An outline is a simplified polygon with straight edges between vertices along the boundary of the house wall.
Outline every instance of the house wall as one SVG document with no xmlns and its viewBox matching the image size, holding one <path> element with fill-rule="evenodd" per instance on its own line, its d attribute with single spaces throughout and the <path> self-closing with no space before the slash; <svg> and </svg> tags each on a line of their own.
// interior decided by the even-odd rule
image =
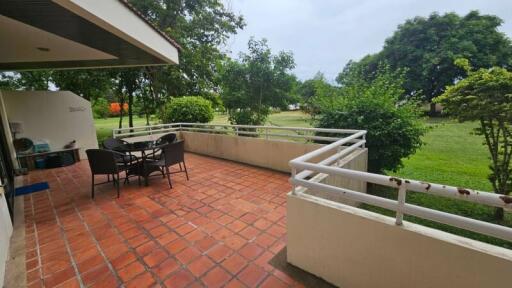
<svg viewBox="0 0 512 288">
<path fill-rule="evenodd" d="M 97 148 L 98 146 L 90 102 L 69 91 L 8 91 L 3 91 L 2 95 L 6 110 L 8 120 L 13 121 L 22 122 L 23 133 L 16 135 L 16 137 L 26 137 L 33 140 L 40 139 L 48 140 L 52 150 L 57 150 L 63 148 L 63 146 L 73 140 L 77 140 L 77 146 L 81 148 L 80 153 L 81 158 L 86 158 L 85 150 L 91 148 Z"/>
<path fill-rule="evenodd" d="M 509 287 L 512 268 L 512 251 L 411 223 L 405 221 L 403 226 L 397 226 L 392 218 L 357 208 L 305 195 L 297 196 L 289 194 L 287 201 L 287 259 L 289 263 L 318 276 L 337 286 L 355 288 L 362 287 L 413 287 L 417 288 L 436 287 L 442 288 L 461 287 L 469 288 L 486 287 Z"/>
</svg>

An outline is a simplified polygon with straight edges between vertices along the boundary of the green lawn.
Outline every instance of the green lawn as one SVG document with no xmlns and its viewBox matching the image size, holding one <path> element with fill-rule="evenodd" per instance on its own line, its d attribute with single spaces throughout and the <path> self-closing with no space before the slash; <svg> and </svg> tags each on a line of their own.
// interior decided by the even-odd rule
<svg viewBox="0 0 512 288">
<path fill-rule="evenodd" d="M 426 123 L 430 129 L 423 138 L 425 145 L 411 157 L 404 160 L 404 167 L 395 173 L 391 172 L 387 174 L 406 178 L 486 191 L 491 191 L 491 186 L 487 179 L 489 171 L 486 147 L 482 145 L 483 141 L 482 136 L 472 135 L 472 129 L 476 127 L 476 123 L 459 123 L 445 119 L 431 119 Z M 408 192 L 407 202 L 418 205 L 486 221 L 494 222 L 493 215 L 494 210 L 484 206 L 420 193 Z M 270 115 L 266 124 L 278 126 L 310 127 L 310 117 L 299 111 L 288 111 Z M 507 242 L 417 218 L 406 216 L 407 220 L 476 239 L 511 248 L 512 244 Z M 118 126 L 118 118 L 95 120 L 98 139 L 103 139 L 112 135 L 112 129 Z M 369 192 L 383 197 L 396 199 L 396 190 L 379 187 L 372 187 Z M 228 117 L 224 114 L 216 114 L 213 124 L 228 124 Z M 395 214 L 390 211 L 365 205 L 366 209 L 392 216 Z M 512 213 L 507 213 L 505 222 L 501 224 L 512 226 Z M 136 117 L 134 121 L 136 126 L 145 126 L 145 119 Z M 128 125 L 126 119 L 124 126 Z"/>
<path fill-rule="evenodd" d="M 300 111 L 288 111 L 284 112 L 276 113 L 269 115 L 266 125 L 279 126 L 304 127 L 311 127 L 310 122 L 310 116 Z M 214 120 L 210 123 L 219 124 L 229 124 L 228 115 L 224 114 L 216 113 Z"/>
<path fill-rule="evenodd" d="M 477 123 L 459 123 L 444 119 L 444 120 L 435 119 L 427 122 L 430 129 L 423 138 L 425 145 L 411 157 L 404 160 L 404 167 L 395 173 L 390 172 L 389 174 L 411 179 L 482 190 L 487 191 L 492 191 L 492 187 L 487 179 L 489 162 L 486 148 L 483 144 L 483 137 L 471 134 Z M 481 205 L 429 195 L 423 193 L 407 192 L 407 203 L 414 204 L 489 222 L 495 222 L 493 217 L 494 209 Z M 406 216 L 406 220 L 498 245 L 512 249 L 512 243 L 500 240 L 414 217 Z M 397 195 L 396 189 L 371 186 L 370 193 L 384 197 L 396 199 Z M 394 216 L 394 212 L 366 205 L 367 209 L 388 215 Z M 507 213 L 506 218 L 503 224 L 512 227 L 512 213 Z"/>
<path fill-rule="evenodd" d="M 100 143 L 105 139 L 112 137 L 112 131 L 114 128 L 118 128 L 119 122 L 119 117 L 114 117 L 116 118 L 95 119 L 95 124 L 98 141 Z M 146 126 L 146 119 L 142 117 L 134 116 L 134 126 Z M 123 116 L 123 127 L 128 127 L 128 118 Z"/>
</svg>

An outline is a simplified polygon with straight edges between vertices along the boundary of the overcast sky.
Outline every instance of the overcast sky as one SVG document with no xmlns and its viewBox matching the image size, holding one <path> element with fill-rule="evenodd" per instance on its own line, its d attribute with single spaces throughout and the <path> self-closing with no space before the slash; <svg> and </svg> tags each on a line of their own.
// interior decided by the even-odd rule
<svg viewBox="0 0 512 288">
<path fill-rule="evenodd" d="M 331 82 L 350 59 L 359 59 L 367 54 L 378 52 L 382 47 L 386 38 L 390 36 L 400 23 L 415 16 L 426 16 L 435 11 L 442 13 L 447 12 L 457 12 L 460 16 L 472 10 L 478 10 L 483 14 L 495 14 L 504 20 L 501 31 L 512 37 L 512 0 L 321 0 L 223 0 L 231 10 L 244 16 L 247 24 L 246 28 L 230 39 L 225 49 L 236 57 L 240 51 L 246 51 L 247 42 L 251 36 L 268 39 L 270 47 L 274 52 L 284 50 L 293 52 L 296 64 L 295 74 L 302 80 L 313 77 L 318 71 L 322 71 Z"/>
</svg>

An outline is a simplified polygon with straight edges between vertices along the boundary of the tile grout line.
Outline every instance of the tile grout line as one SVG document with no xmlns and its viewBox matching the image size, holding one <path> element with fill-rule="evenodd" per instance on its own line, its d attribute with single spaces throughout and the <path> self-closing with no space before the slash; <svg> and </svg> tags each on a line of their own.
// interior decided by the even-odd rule
<svg viewBox="0 0 512 288">
<path fill-rule="evenodd" d="M 31 220 L 33 223 L 34 231 L 34 235 L 36 247 L 37 255 L 39 266 L 38 268 L 40 276 L 39 274 L 40 281 L 43 281 L 44 277 L 43 278 L 42 262 L 40 249 L 38 232 L 36 223 L 35 218 L 35 212 L 34 203 L 32 195 L 31 194 L 29 199 L 30 199 L 32 215 Z M 27 275 L 28 273 L 30 271 L 27 271 Z M 28 251 L 27 249 L 26 252 Z M 44 281 L 43 284 L 44 286 Z M 28 282 L 27 285 L 29 284 Z"/>
<path fill-rule="evenodd" d="M 93 240 L 95 245 L 97 248 L 100 254 L 104 259 L 109 269 L 114 275 L 118 281 L 118 283 L 122 283 L 120 287 L 124 287 L 124 283 L 123 282 L 117 273 L 117 272 L 113 267 L 108 258 L 99 244 L 99 242 L 96 238 L 92 232 L 92 231 L 79 210 L 76 206 L 75 201 L 73 201 L 72 205 L 79 218 L 85 227 L 86 230 L 89 234 Z M 75 177 L 71 177 L 76 185 L 78 185 L 78 184 L 74 178 Z"/>
<path fill-rule="evenodd" d="M 92 231 L 87 223 L 84 219 L 79 211 L 75 205 L 73 203 L 73 207 L 85 227 L 86 230 L 89 234 L 93 240 L 95 245 L 99 251 L 100 255 L 102 256 L 106 263 L 109 269 L 115 276 L 118 281 L 119 279 L 119 283 L 123 284 L 123 283 L 118 275 L 116 271 L 111 264 L 108 258 L 99 244 L 99 242 L 96 238 L 92 232 Z M 84 271 L 87 272 L 89 271 Z"/>
<path fill-rule="evenodd" d="M 152 242 L 154 238 L 145 227 L 138 222 L 121 207 L 117 201 L 115 203 L 120 210 L 135 223 L 135 225 L 141 227 L 142 233 L 146 235 Z M 160 248 L 165 250 L 169 256 L 167 259 L 171 258 L 176 261 L 176 263 L 180 264 L 180 268 L 185 268 L 185 266 L 176 258 L 174 254 L 170 253 L 164 245 L 157 241 L 155 241 Z M 150 269 L 149 270 L 150 273 L 155 276 L 156 279 L 161 280 L 156 282 L 163 285 L 166 279 L 168 279 L 179 271 L 174 271 L 163 278 L 160 277 Z M 141 261 L 146 269 L 146 266 L 142 256 L 141 256 L 136 252 L 136 248 L 132 248 L 133 251 L 137 259 Z M 124 241 L 127 242 L 127 240 L 119 231 L 116 226 L 115 230 L 116 229 Z M 147 212 L 146 208 L 142 207 L 141 209 Z M 172 213 L 177 216 L 176 214 L 169 210 Z M 129 243 L 126 244 L 130 247 Z M 148 196 L 142 196 L 149 198 Z M 171 242 L 175 241 L 176 239 L 172 241 Z M 163 223 L 160 221 L 159 219 L 160 223 Z M 152 213 L 147 213 L 150 214 Z"/>
<path fill-rule="evenodd" d="M 76 276 L 80 285 L 80 287 L 87 287 L 84 284 L 78 269 L 77 264 L 70 249 L 69 244 L 65 230 L 62 225 L 61 223 L 53 202 L 53 198 L 51 196 L 51 191 L 52 190 L 48 189 L 47 193 L 49 200 L 51 204 L 52 210 L 55 216 L 57 223 L 59 227 L 60 233 L 64 241 L 66 249 L 71 259 L 71 264 L 73 268 L 75 271 Z M 59 177 L 58 177 L 54 175 L 54 177 L 58 180 L 60 188 L 63 189 L 62 184 L 60 181 Z M 54 171 L 52 171 L 52 174 L 54 174 Z"/>
</svg>

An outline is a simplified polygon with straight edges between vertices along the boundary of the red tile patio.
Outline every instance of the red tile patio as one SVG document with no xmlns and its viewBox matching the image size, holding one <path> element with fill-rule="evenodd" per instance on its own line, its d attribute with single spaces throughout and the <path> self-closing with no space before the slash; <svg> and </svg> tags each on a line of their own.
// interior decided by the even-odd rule
<svg viewBox="0 0 512 288">
<path fill-rule="evenodd" d="M 186 181 L 184 174 L 173 174 L 173 189 L 169 189 L 166 180 L 159 177 L 151 178 L 149 187 L 138 186 L 135 180 L 121 187 L 121 198 L 117 200 L 114 187 L 109 183 L 97 187 L 96 200 L 90 199 L 90 172 L 86 161 L 68 167 L 34 172 L 25 178 L 27 183 L 49 181 L 50 190 L 25 196 L 26 267 L 28 287 L 114 287 L 118 286 L 131 287 L 285 287 L 301 285 L 267 262 L 286 245 L 286 193 L 290 190 L 288 175 L 227 161 L 187 153 L 186 158 L 191 181 Z"/>
</svg>

